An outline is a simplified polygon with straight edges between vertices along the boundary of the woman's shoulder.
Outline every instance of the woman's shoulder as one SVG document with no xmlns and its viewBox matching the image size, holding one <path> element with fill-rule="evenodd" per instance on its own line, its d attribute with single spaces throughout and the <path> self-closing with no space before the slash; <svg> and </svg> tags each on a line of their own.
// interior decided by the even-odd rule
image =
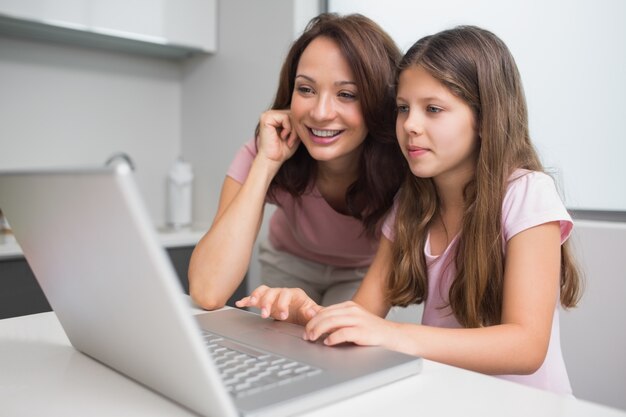
<svg viewBox="0 0 626 417">
<path fill-rule="evenodd" d="M 227 175 L 240 183 L 243 183 L 247 177 L 253 161 L 257 154 L 257 151 L 255 137 L 246 142 L 238 149 L 227 171 Z"/>
</svg>

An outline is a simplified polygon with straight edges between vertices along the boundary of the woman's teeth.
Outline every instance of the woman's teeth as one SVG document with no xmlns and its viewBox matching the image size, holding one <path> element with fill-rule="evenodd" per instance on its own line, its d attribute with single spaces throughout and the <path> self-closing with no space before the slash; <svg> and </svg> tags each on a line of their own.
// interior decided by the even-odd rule
<svg viewBox="0 0 626 417">
<path fill-rule="evenodd" d="M 325 130 L 311 129 L 314 135 L 321 137 L 332 137 L 340 133 L 342 131 L 340 130 Z"/>
</svg>

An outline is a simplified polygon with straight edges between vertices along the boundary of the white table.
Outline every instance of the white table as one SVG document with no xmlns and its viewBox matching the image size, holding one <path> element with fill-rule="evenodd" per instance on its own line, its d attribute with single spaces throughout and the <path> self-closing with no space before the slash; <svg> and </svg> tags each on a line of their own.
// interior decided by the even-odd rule
<svg viewBox="0 0 626 417">
<path fill-rule="evenodd" d="M 54 312 L 45 313 L 0 320 L 0 415 L 13 417 L 30 416 L 54 417 L 93 416 L 196 416 L 190 412 L 80 353 L 71 346 Z M 563 397 L 510 382 L 425 360 L 421 374 L 310 412 L 304 416 L 374 416 L 379 417 L 407 415 L 416 416 L 521 416 L 561 416 L 626 417 L 626 412 L 567 397 Z"/>
</svg>

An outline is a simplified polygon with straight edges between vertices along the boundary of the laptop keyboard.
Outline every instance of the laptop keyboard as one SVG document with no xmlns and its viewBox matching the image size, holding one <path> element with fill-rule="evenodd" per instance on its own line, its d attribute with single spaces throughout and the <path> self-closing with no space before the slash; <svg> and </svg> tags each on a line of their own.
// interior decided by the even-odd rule
<svg viewBox="0 0 626 417">
<path fill-rule="evenodd" d="M 236 397 L 241 397 L 253 394 L 269 389 L 294 382 L 320 373 L 321 369 L 277 355 L 259 351 L 207 331 L 202 330 L 205 343 L 229 392 Z"/>
</svg>

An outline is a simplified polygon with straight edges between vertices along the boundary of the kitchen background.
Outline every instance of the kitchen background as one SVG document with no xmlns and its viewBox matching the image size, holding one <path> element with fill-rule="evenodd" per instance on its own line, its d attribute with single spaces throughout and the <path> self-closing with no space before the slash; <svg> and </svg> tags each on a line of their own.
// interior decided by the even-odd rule
<svg viewBox="0 0 626 417">
<path fill-rule="evenodd" d="M 65 166 L 101 165 L 115 152 L 126 152 L 135 161 L 137 182 L 156 226 L 164 225 L 166 217 L 166 179 L 169 168 L 179 156 L 192 163 L 194 172 L 193 193 L 194 229 L 206 230 L 215 212 L 224 174 L 237 148 L 252 135 L 260 113 L 271 105 L 281 63 L 288 47 L 310 18 L 334 3 L 314 0 L 32 0 L 0 0 L 0 170 Z M 587 275 L 587 292 L 579 309 L 562 314 L 562 344 L 576 396 L 626 410 L 626 363 L 622 358 L 626 347 L 626 304 L 626 257 L 622 256 L 626 241 L 626 224 L 622 213 L 614 217 L 584 212 L 574 237 Z M 79 37 L 59 29 L 48 34 L 46 27 L 26 24 L 26 30 L 9 17 L 21 14 L 43 16 L 53 25 L 69 21 L 88 34 Z M 608 6 L 623 4 L 614 0 L 595 2 L 598 16 L 590 16 L 580 30 L 590 30 L 591 21 L 601 25 Z M 253 261 L 249 275 L 251 288 L 258 283 L 258 266 Z M 172 36 L 179 47 L 162 46 L 160 38 Z M 590 98 L 581 100 L 581 106 L 603 106 Z M 121 26 L 106 29 L 106 22 L 115 22 Z M 118 35 L 135 39 L 118 42 Z M 565 15 L 570 3 L 561 3 Z M 580 83 L 592 82 L 594 73 Z M 612 192 L 625 193 L 619 185 Z M 336 7 L 346 7 L 346 1 L 337 3 Z M 616 180 L 623 186 L 624 178 Z"/>
</svg>

